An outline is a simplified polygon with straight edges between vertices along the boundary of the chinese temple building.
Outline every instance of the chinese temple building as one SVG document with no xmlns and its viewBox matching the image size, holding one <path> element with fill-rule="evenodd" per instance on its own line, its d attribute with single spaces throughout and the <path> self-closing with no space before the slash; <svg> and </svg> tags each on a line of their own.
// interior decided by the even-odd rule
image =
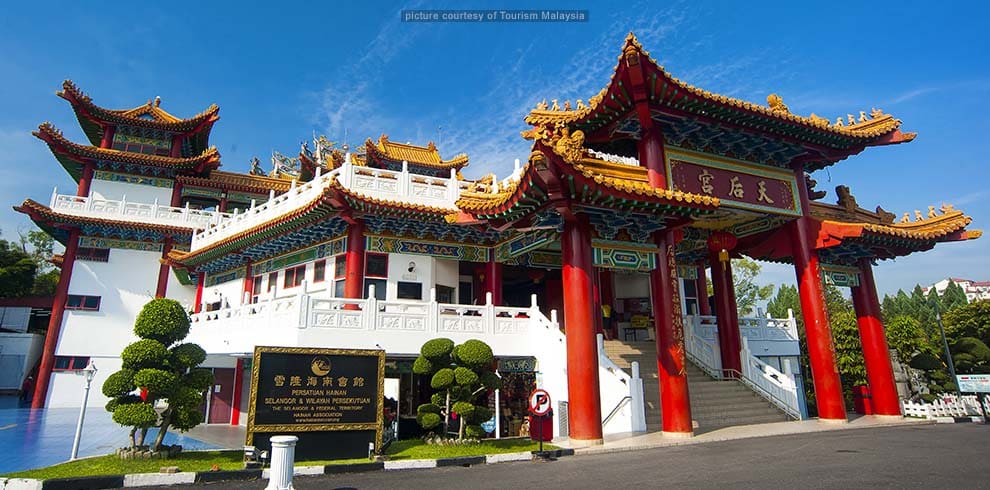
<svg viewBox="0 0 990 490">
<path fill-rule="evenodd" d="M 48 204 L 27 200 L 17 208 L 66 246 L 33 401 L 35 407 L 74 405 L 80 379 L 65 373 L 97 359 L 101 378 L 117 370 L 138 310 L 152 297 L 171 297 L 188 306 L 193 322 L 189 340 L 204 346 L 218 383 L 203 410 L 208 423 L 243 423 L 251 351 L 258 345 L 385 349 L 400 392 L 400 412 L 414 415 L 422 388 L 407 367 L 429 338 L 481 339 L 493 346 L 505 384 L 495 430 L 511 434 L 519 400 L 536 384 L 555 397 L 555 434 L 569 436 L 573 444 L 601 444 L 603 434 L 657 429 L 676 437 L 722 425 L 806 417 L 799 379 L 812 378 L 820 421 L 843 422 L 846 415 L 823 293 L 823 280 L 852 289 L 874 410 L 882 416 L 901 416 L 872 270 L 876 262 L 930 249 L 938 243 L 979 238 L 970 218 L 948 205 L 898 217 L 880 208 L 861 209 L 847 187 L 839 186 L 837 204 L 825 203 L 808 175 L 873 147 L 911 142 L 916 134 L 901 131 L 901 121 L 876 109 L 836 120 L 792 114 L 778 95 L 759 105 L 704 91 L 671 76 L 630 34 L 607 86 L 586 101 L 541 103 L 525 117 L 532 153 L 506 177 L 467 178 L 468 155 L 443 158 L 437 146 L 394 143 L 384 135 L 352 150 L 318 137 L 295 157 L 273 156 L 273 171 L 264 173 L 256 160 L 248 174 L 221 171 L 218 151 L 209 145 L 209 131 L 219 117 L 216 105 L 187 120 L 161 110 L 159 99 L 130 110 L 102 109 L 67 80 L 59 95 L 71 103 L 90 145 L 71 142 L 47 122 L 36 132 L 79 185 L 73 195 L 54 193 Z M 737 312 L 730 259 L 742 256 L 795 265 L 812 372 L 800 373 L 795 319 L 748 318 Z M 722 406 L 702 395 L 712 381 L 741 390 L 758 406 L 750 410 L 734 400 Z M 715 297 L 705 294 L 710 274 Z"/>
</svg>

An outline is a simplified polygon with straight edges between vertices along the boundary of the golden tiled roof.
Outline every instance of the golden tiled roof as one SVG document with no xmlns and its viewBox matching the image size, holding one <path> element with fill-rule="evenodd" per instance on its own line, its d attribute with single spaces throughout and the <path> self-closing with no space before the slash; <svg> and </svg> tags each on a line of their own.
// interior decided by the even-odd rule
<svg viewBox="0 0 990 490">
<path fill-rule="evenodd" d="M 278 193 L 283 193 L 289 190 L 292 181 L 257 175 L 237 173 L 214 170 L 205 178 L 184 175 L 178 176 L 176 180 L 185 185 L 227 189 L 248 192 L 254 192 L 267 194 L 271 189 Z"/>
<path fill-rule="evenodd" d="M 403 161 L 424 166 L 442 168 L 454 168 L 459 169 L 468 165 L 468 155 L 460 154 L 448 160 L 442 159 L 435 145 L 431 140 L 426 147 L 408 144 L 396 143 L 389 140 L 387 135 L 382 135 L 376 143 L 369 138 L 366 142 L 366 146 L 369 153 L 376 153 L 391 161 Z"/>
<path fill-rule="evenodd" d="M 77 110 L 81 107 L 90 115 L 96 119 L 158 129 L 175 132 L 184 132 L 195 128 L 205 122 L 212 122 L 218 119 L 219 107 L 214 104 L 195 116 L 185 119 L 179 118 L 160 108 L 160 98 L 157 97 L 140 106 L 129 109 L 120 110 L 108 109 L 95 105 L 90 97 L 77 88 L 71 80 L 64 80 L 63 85 L 63 90 L 56 94 L 69 101 Z"/>
<path fill-rule="evenodd" d="M 849 114 L 850 125 L 846 125 L 841 119 L 833 124 L 826 119 L 813 114 L 808 117 L 791 114 L 778 96 L 772 94 L 768 99 L 769 105 L 765 106 L 710 92 L 691 85 L 674 77 L 653 59 L 638 41 L 633 33 L 628 33 L 618 63 L 608 83 L 598 94 L 590 98 L 587 105 L 579 100 L 576 107 L 569 109 L 569 101 L 562 110 L 556 100 L 550 108 L 543 102 L 526 116 L 525 121 L 532 125 L 569 124 L 579 121 L 595 111 L 602 102 L 614 83 L 625 58 L 630 55 L 639 55 L 639 59 L 647 59 L 659 72 L 665 78 L 685 91 L 706 100 L 736 109 L 755 113 L 770 119 L 775 119 L 853 138 L 868 139 L 889 133 L 899 128 L 901 121 L 879 111 L 871 111 L 871 118 L 867 118 L 865 113 L 861 112 L 858 120 Z M 906 142 L 916 137 L 915 133 L 908 133 L 903 135 Z"/>
<path fill-rule="evenodd" d="M 941 238 L 964 228 L 972 222 L 972 218 L 963 214 L 960 210 L 952 210 L 940 215 L 931 215 L 927 218 L 885 225 L 869 223 L 863 224 L 864 230 L 879 234 L 921 240 L 929 240 Z"/>
<path fill-rule="evenodd" d="M 45 141 L 52 149 L 58 148 L 77 156 L 92 159 L 117 162 L 138 162 L 148 165 L 166 168 L 174 168 L 178 169 L 219 166 L 219 152 L 215 147 L 211 147 L 198 156 L 185 158 L 137 153 L 77 144 L 66 139 L 63 134 L 50 123 L 46 122 L 40 125 L 38 130 L 32 133 L 37 137 Z"/>
</svg>

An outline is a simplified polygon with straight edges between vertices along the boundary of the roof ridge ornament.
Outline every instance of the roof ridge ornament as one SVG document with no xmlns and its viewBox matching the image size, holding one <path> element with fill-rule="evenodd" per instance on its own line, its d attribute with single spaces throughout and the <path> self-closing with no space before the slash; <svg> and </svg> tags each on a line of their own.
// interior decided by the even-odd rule
<svg viewBox="0 0 990 490">
<path fill-rule="evenodd" d="M 767 98 L 767 102 L 769 107 L 773 113 L 780 114 L 789 114 L 790 112 L 788 106 L 784 104 L 783 100 L 781 96 L 775 93 L 771 93 Z"/>
</svg>

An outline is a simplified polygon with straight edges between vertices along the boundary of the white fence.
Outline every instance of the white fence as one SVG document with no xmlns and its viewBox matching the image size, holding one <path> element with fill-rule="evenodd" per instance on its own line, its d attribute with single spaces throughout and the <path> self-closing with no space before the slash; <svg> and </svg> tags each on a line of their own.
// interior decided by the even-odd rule
<svg viewBox="0 0 990 490">
<path fill-rule="evenodd" d="M 906 400 L 901 400 L 902 412 L 906 417 L 914 417 L 932 419 L 940 417 L 955 417 L 982 416 L 979 398 L 974 395 L 959 396 L 948 394 L 943 394 L 937 399 L 930 403 L 917 403 Z M 984 409 L 990 413 L 990 397 L 984 403 Z"/>
<path fill-rule="evenodd" d="M 120 200 L 103 199 L 92 196 L 85 197 L 70 195 L 58 194 L 56 188 L 51 197 L 50 208 L 63 214 L 79 216 L 93 217 L 153 224 L 204 229 L 230 215 L 217 212 L 192 209 L 187 206 L 182 208 L 161 205 L 156 201 L 152 204 L 126 201 L 126 195 Z"/>
</svg>

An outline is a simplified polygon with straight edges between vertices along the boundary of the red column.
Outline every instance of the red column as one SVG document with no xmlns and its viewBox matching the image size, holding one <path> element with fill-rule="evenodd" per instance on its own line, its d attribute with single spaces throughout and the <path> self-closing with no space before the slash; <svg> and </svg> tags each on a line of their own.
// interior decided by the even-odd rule
<svg viewBox="0 0 990 490">
<path fill-rule="evenodd" d="M 240 411 L 240 407 L 243 394 L 242 393 L 244 362 L 244 358 L 237 358 L 234 374 L 232 405 L 232 409 L 230 425 L 236 426 L 239 425 Z"/>
<path fill-rule="evenodd" d="M 174 182 L 170 204 L 170 206 L 175 207 L 182 207 L 181 196 L 182 198 L 182 185 L 178 182 Z"/>
<path fill-rule="evenodd" d="M 106 149 L 112 149 L 116 126 L 107 126 L 103 128 L 104 130 L 100 147 Z"/>
<path fill-rule="evenodd" d="M 861 259 L 860 264 L 861 277 L 859 286 L 851 288 L 863 352 L 866 370 L 874 412 L 878 415 L 886 415 L 901 416 L 900 405 L 889 354 L 889 349 L 885 336 L 871 264 L 868 259 Z"/>
<path fill-rule="evenodd" d="M 602 309 L 601 292 L 599 270 L 593 267 L 592 284 L 593 317 L 595 326 L 595 333 L 604 335 L 603 324 Z"/>
<path fill-rule="evenodd" d="M 32 408 L 43 408 L 46 402 L 51 375 L 55 360 L 55 352 L 60 334 L 68 290 L 78 246 L 79 236 L 79 229 L 72 229 L 69 233 L 63 257 L 59 280 L 55 293 L 51 314 L 32 402 Z"/>
<path fill-rule="evenodd" d="M 204 291 L 205 281 L 205 277 L 206 273 L 202 271 L 198 273 L 197 288 L 195 296 L 194 313 L 200 313 L 202 309 L 202 303 Z"/>
<path fill-rule="evenodd" d="M 495 305 L 503 305 L 502 288 L 502 264 L 497 262 L 493 256 L 485 266 L 485 272 L 484 289 L 485 293 L 492 292 L 492 303 Z"/>
<path fill-rule="evenodd" d="M 816 401 L 820 420 L 843 422 L 847 420 L 842 390 L 835 356 L 834 345 L 827 313 L 817 251 L 813 249 L 814 239 L 809 222 L 810 204 L 803 166 L 797 164 L 794 169 L 803 216 L 790 224 L 792 254 L 798 283 L 802 314 L 805 325 L 808 352 L 814 384 Z"/>
<path fill-rule="evenodd" d="M 654 233 L 654 239 L 659 248 L 657 266 L 650 274 L 650 280 L 655 324 L 662 424 L 662 432 L 690 436 L 693 432 L 693 428 L 687 380 L 682 313 L 674 252 L 675 240 L 672 230 L 664 230 Z"/>
<path fill-rule="evenodd" d="M 82 171 L 77 188 L 77 197 L 89 197 L 94 170 L 94 165 L 92 162 L 88 162 L 83 165 Z"/>
<path fill-rule="evenodd" d="M 171 157 L 177 158 L 181 157 L 181 153 L 182 145 L 183 138 L 181 134 L 177 134 L 173 136 L 171 151 L 170 154 Z"/>
<path fill-rule="evenodd" d="M 166 296 L 168 279 L 170 272 L 170 266 L 164 262 L 172 248 L 173 244 L 173 239 L 170 235 L 164 239 L 162 257 L 163 261 L 160 266 L 155 297 L 158 298 L 163 298 Z"/>
<path fill-rule="evenodd" d="M 723 370 L 727 376 L 735 375 L 730 370 L 741 373 L 741 360 L 740 356 L 741 342 L 736 302 L 731 267 L 731 261 L 723 262 L 719 261 L 717 254 L 713 254 L 710 259 L 712 274 L 712 282 L 714 291 L 718 333 L 722 366 Z"/>
<path fill-rule="evenodd" d="M 222 213 L 227 211 L 227 204 L 228 206 L 227 195 L 225 191 L 221 196 L 220 202 L 219 202 L 217 211 Z"/>
<path fill-rule="evenodd" d="M 347 247 L 346 256 L 344 298 L 358 299 L 363 298 L 366 291 L 363 291 L 363 287 L 365 271 L 365 239 L 364 232 L 365 226 L 363 220 L 356 220 L 348 226 Z"/>
<path fill-rule="evenodd" d="M 638 153 L 640 165 L 647 168 L 648 174 L 649 184 L 654 187 L 663 188 L 667 188 L 665 169 L 665 160 L 664 145 L 662 133 L 655 127 L 643 131 L 641 138 L 638 143 Z"/>
<path fill-rule="evenodd" d="M 705 316 L 709 316 L 712 315 L 711 306 L 709 302 L 707 286 L 707 279 L 705 263 L 703 262 L 698 264 L 697 268 L 696 291 L 698 302 L 698 314 Z"/>
<path fill-rule="evenodd" d="M 591 302 L 593 277 L 592 252 L 590 228 L 586 216 L 579 215 L 577 221 L 565 221 L 561 241 L 563 260 L 562 274 L 567 356 L 570 439 L 581 446 L 603 444 L 602 432 L 597 349 L 595 334 L 594 314 Z"/>
<path fill-rule="evenodd" d="M 811 240 L 806 216 L 791 223 L 792 253 L 797 277 L 801 303 L 802 316 L 804 320 L 810 361 L 819 416 L 820 420 L 846 421 L 846 413 L 826 307 L 817 253 L 811 246 Z"/>
<path fill-rule="evenodd" d="M 253 295 L 254 285 L 254 277 L 252 269 L 253 262 L 248 258 L 246 265 L 244 288 L 242 295 L 242 302 L 245 296 L 247 300 L 244 304 L 250 303 Z"/>
</svg>

